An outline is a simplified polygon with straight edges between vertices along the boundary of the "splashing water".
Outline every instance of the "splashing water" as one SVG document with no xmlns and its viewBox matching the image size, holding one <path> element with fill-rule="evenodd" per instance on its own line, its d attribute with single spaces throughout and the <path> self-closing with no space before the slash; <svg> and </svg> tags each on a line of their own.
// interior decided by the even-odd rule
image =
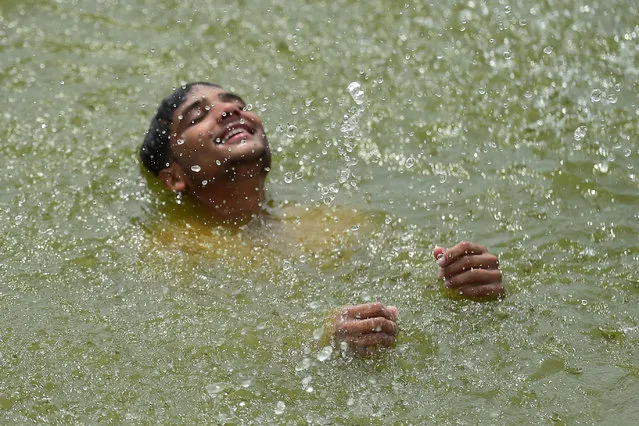
<svg viewBox="0 0 639 426">
<path fill-rule="evenodd" d="M 576 128 L 574 132 L 574 138 L 576 141 L 580 141 L 581 140 L 586 136 L 587 132 L 587 127 L 585 126 L 580 126 Z"/>
<path fill-rule="evenodd" d="M 357 105 L 362 105 L 364 102 L 364 93 L 359 82 L 351 82 L 348 86 L 347 88 L 351 96 Z"/>
</svg>

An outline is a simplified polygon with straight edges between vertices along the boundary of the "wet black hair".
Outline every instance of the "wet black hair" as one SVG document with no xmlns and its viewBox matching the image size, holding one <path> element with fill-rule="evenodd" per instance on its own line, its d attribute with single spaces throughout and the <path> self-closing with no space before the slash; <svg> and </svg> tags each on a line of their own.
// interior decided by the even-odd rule
<svg viewBox="0 0 639 426">
<path fill-rule="evenodd" d="M 193 86 L 202 85 L 214 87 L 222 87 L 216 83 L 202 82 L 191 82 L 176 88 L 170 95 L 163 99 L 159 106 L 155 115 L 152 119 L 139 151 L 140 158 L 149 171 L 156 175 L 162 170 L 170 165 L 169 150 L 169 144 L 170 128 L 175 110 L 186 101 L 188 94 Z"/>
</svg>

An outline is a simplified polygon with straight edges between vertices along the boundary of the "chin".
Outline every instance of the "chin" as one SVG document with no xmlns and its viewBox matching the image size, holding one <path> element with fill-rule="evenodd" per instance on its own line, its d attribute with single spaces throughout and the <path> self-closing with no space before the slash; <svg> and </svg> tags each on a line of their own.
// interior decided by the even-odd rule
<svg viewBox="0 0 639 426">
<path fill-rule="evenodd" d="M 244 164 L 248 165 L 253 164 L 257 165 L 258 164 L 263 168 L 270 168 L 271 164 L 271 154 L 268 142 L 264 134 L 263 138 L 256 138 L 256 140 L 251 140 L 243 145 L 239 145 L 233 149 L 235 151 L 235 155 L 228 157 L 227 164 L 238 164 L 236 165 Z"/>
<path fill-rule="evenodd" d="M 227 170 L 244 170 L 243 174 L 252 170 L 250 173 L 267 174 L 271 165 L 271 155 L 268 147 L 260 146 L 262 147 L 251 148 L 246 151 L 248 152 L 238 153 L 235 155 L 227 157 L 225 164 Z"/>
</svg>

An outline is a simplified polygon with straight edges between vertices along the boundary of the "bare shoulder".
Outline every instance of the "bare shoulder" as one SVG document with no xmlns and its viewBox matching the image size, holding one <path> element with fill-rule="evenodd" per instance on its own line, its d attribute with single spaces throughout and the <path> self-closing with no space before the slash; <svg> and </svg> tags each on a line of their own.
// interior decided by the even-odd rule
<svg viewBox="0 0 639 426">
<path fill-rule="evenodd" d="M 210 259 L 225 259 L 234 258 L 245 259 L 255 253 L 251 244 L 247 244 L 247 240 L 240 230 L 235 230 L 220 226 L 212 226 L 202 221 L 182 218 L 172 218 L 164 221 L 150 230 L 150 243 L 154 250 L 178 251 L 185 254 L 200 256 Z"/>
<path fill-rule="evenodd" d="M 281 207 L 279 214 L 282 222 L 286 225 L 285 228 L 292 238 L 307 248 L 312 249 L 326 248 L 331 245 L 342 242 L 360 232 L 365 232 L 368 222 L 366 214 L 356 208 L 347 206 L 325 207 L 309 207 L 290 205 Z"/>
</svg>

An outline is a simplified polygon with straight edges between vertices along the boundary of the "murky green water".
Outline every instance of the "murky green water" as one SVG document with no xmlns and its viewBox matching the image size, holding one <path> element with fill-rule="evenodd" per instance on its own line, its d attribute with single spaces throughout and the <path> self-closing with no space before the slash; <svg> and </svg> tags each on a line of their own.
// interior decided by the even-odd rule
<svg viewBox="0 0 639 426">
<path fill-rule="evenodd" d="M 0 81 L 4 102 L 0 132 L 2 164 L 0 202 L 0 423 L 253 424 L 601 424 L 632 424 L 639 415 L 639 272 L 639 261 L 638 10 L 635 1 L 458 2 L 336 1 L 1 1 L 0 6 Z M 158 230 L 172 222 L 185 225 L 174 197 L 149 187 L 137 164 L 136 150 L 156 105 L 173 85 L 192 80 L 216 80 L 243 95 L 262 116 L 275 154 L 268 194 L 275 202 L 343 211 L 356 206 L 369 224 L 311 250 L 288 245 L 256 225 L 234 236 L 218 230 L 191 245 L 159 243 Z M 317 340 L 325 314 L 338 306 L 378 299 L 399 306 L 401 333 L 397 348 L 374 360 L 352 359 L 335 352 L 328 358 Z M 451 245 L 463 239 L 478 240 L 500 255 L 509 295 L 501 302 L 479 303 L 455 299 L 440 290 L 430 252 L 435 245 Z M 240 255 L 222 252 L 228 238 L 240 239 L 248 249 Z M 358 106 L 347 90 L 351 82 L 360 82 L 365 101 Z"/>
</svg>

